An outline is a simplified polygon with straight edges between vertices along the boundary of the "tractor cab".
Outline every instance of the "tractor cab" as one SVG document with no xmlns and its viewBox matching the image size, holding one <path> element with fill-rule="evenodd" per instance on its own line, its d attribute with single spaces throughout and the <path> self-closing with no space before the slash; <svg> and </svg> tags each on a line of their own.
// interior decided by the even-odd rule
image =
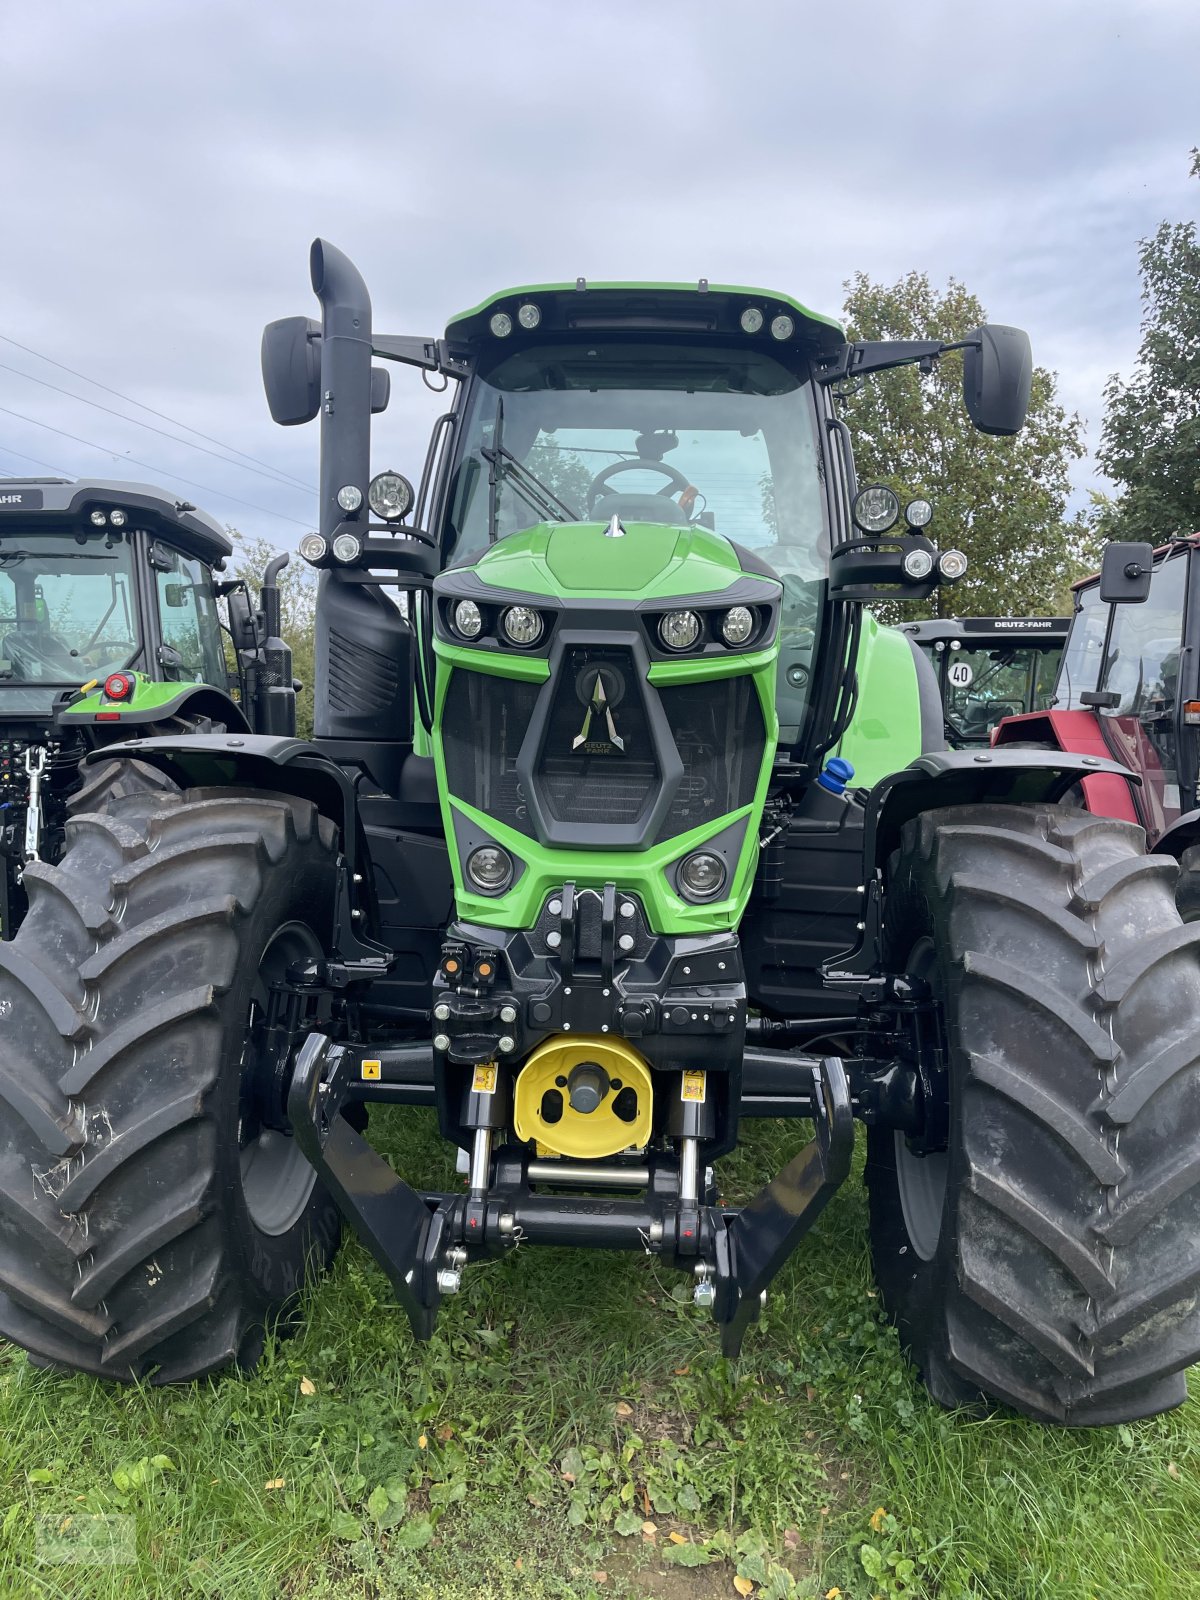
<svg viewBox="0 0 1200 1600">
<path fill-rule="evenodd" d="M 954 748 L 988 746 L 993 730 L 1004 718 L 1046 708 L 1053 696 L 1058 667 L 1070 624 L 1067 618 L 1020 617 L 938 618 L 901 625 L 901 630 L 916 643 L 935 671 L 944 710 L 947 743 Z"/>
<path fill-rule="evenodd" d="M 61 846 L 67 813 L 80 797 L 79 765 L 88 752 L 132 734 L 215 726 L 235 732 L 262 725 L 267 710 L 261 666 L 267 631 L 238 586 L 218 580 L 233 544 L 213 519 L 154 487 L 132 483 L 44 478 L 0 480 L 0 849 L 6 869 L 0 903 L 0 929 L 10 938 L 25 904 L 22 882 L 28 862 L 53 858 Z M 228 653 L 217 601 L 228 592 L 236 638 Z"/>
<path fill-rule="evenodd" d="M 1154 844 L 1197 808 L 1200 761 L 1200 605 L 1196 603 L 1200 536 L 1193 535 L 1154 549 L 1147 545 L 1113 544 L 1106 549 L 1104 571 L 1075 584 L 1075 608 L 1050 706 L 1034 715 L 1007 719 L 996 732 L 996 745 L 1036 742 L 1051 748 L 1099 754 L 1119 761 L 1141 781 L 1100 778 L 1084 779 L 1083 794 L 1089 809 L 1140 823 Z"/>
</svg>

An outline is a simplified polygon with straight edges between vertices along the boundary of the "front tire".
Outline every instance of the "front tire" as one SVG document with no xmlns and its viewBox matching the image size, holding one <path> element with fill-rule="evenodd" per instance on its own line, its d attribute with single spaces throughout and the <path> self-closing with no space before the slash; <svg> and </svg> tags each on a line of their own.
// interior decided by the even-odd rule
<svg viewBox="0 0 1200 1600">
<path fill-rule="evenodd" d="M 287 1309 L 305 1280 L 331 1260 L 339 1234 L 337 1211 L 287 1134 L 262 1126 L 250 1087 L 266 991 L 292 961 L 325 949 L 334 897 L 335 831 L 306 801 L 255 791 L 146 792 L 110 792 L 105 812 L 73 816 L 60 864 L 32 863 L 25 873 L 31 908 L 15 940 L 0 952 L 0 1332 L 45 1363 L 118 1379 L 188 1380 L 236 1361 L 252 1367 L 262 1349 L 264 1326 Z"/>
<path fill-rule="evenodd" d="M 920 1157 L 892 1129 L 870 1129 L 867 1167 L 873 1259 L 883 1300 L 934 1397 L 947 1406 L 998 1399 L 1033 1417 L 1070 1425 L 1111 1424 L 1161 1412 L 1185 1398 L 1184 1370 L 1200 1355 L 1200 930 L 1182 926 L 1174 905 L 1174 863 L 1146 855 L 1140 828 L 1055 807 L 967 806 L 928 814 L 906 826 L 888 893 L 885 934 L 889 967 L 927 977 L 943 1016 L 949 1083 L 949 1133 L 946 1151 Z"/>
</svg>

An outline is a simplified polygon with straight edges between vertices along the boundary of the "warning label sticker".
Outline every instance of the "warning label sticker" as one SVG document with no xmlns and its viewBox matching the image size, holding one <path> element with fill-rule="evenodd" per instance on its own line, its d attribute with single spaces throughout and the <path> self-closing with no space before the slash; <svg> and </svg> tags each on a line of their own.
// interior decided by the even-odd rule
<svg viewBox="0 0 1200 1600">
<path fill-rule="evenodd" d="M 498 1072 L 496 1064 L 483 1064 L 475 1066 L 472 1085 L 473 1092 L 483 1094 L 492 1095 L 496 1093 Z"/>
<path fill-rule="evenodd" d="M 681 1101 L 702 1104 L 706 1101 L 706 1072 L 701 1070 L 685 1070 L 682 1075 Z"/>
<path fill-rule="evenodd" d="M 362 1060 L 361 1065 L 361 1077 L 363 1081 L 379 1081 L 381 1077 L 381 1060 Z"/>
</svg>

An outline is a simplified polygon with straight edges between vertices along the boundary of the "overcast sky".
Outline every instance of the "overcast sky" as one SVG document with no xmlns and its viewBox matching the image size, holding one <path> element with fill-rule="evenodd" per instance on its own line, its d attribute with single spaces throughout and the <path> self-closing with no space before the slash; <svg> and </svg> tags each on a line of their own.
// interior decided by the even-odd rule
<svg viewBox="0 0 1200 1600">
<path fill-rule="evenodd" d="M 317 425 L 283 431 L 269 422 L 257 369 L 261 325 L 281 315 L 316 312 L 307 277 L 307 244 L 320 233 L 355 259 L 371 287 L 379 332 L 440 333 L 449 315 L 508 285 L 565 278 L 709 279 L 778 288 L 836 315 L 852 270 L 889 283 L 911 268 L 965 281 L 995 320 L 1024 326 L 1096 445 L 1105 375 L 1132 366 L 1140 314 L 1136 243 L 1162 220 L 1194 218 L 1200 202 L 1187 151 L 1200 140 L 1200 7 L 1195 0 L 1003 0 L 854 0 L 844 3 L 593 0 L 593 4 L 278 0 L 1 0 L 0 336 L 0 368 L 0 475 L 58 471 L 164 482 L 223 520 L 286 545 L 314 520 L 312 493 L 204 453 L 232 445 L 299 483 L 315 483 Z M 376 429 L 375 462 L 418 475 L 436 402 L 411 369 L 394 369 L 391 410 Z M 181 423 L 212 437 L 182 445 L 83 402 L 87 399 L 177 435 Z M 49 357 L 174 419 L 152 416 L 39 358 Z M 1092 469 L 1081 464 L 1075 482 L 1081 498 Z"/>
</svg>

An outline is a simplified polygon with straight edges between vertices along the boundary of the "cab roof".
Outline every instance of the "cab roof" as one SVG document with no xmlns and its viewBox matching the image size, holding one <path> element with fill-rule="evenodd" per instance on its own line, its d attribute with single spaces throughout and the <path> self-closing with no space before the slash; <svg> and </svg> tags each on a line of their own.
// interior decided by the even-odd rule
<svg viewBox="0 0 1200 1600">
<path fill-rule="evenodd" d="M 973 617 L 969 618 L 938 618 L 900 624 L 901 630 L 919 642 L 957 641 L 969 644 L 999 643 L 1013 638 L 1023 643 L 1046 641 L 1052 644 L 1062 642 L 1069 632 L 1070 619 L 1063 617 Z"/>
<path fill-rule="evenodd" d="M 232 540 L 215 520 L 170 492 L 146 484 L 122 481 L 55 478 L 0 478 L 0 537 L 19 524 L 23 534 L 29 530 L 31 517 L 48 531 L 74 527 L 97 511 L 123 510 L 128 518 L 128 528 L 141 527 L 212 566 L 232 554 Z"/>
<path fill-rule="evenodd" d="M 500 291 L 450 319 L 445 333 L 450 345 L 515 345 L 548 335 L 614 333 L 641 335 L 714 335 L 741 340 L 780 355 L 800 351 L 807 355 L 829 355 L 845 346 L 846 334 L 840 322 L 813 311 L 788 295 L 766 289 L 713 284 L 704 279 L 692 283 L 594 282 L 581 278 L 574 282 L 523 286 Z M 491 318 L 501 312 L 510 318 L 511 333 L 499 336 L 491 329 Z M 751 310 L 761 313 L 761 326 L 749 334 L 741 326 L 742 313 Z M 772 336 L 771 327 L 778 317 L 790 317 L 793 327 L 784 339 Z M 521 324 L 519 310 L 528 305 L 536 306 L 539 319 L 532 329 Z"/>
</svg>

